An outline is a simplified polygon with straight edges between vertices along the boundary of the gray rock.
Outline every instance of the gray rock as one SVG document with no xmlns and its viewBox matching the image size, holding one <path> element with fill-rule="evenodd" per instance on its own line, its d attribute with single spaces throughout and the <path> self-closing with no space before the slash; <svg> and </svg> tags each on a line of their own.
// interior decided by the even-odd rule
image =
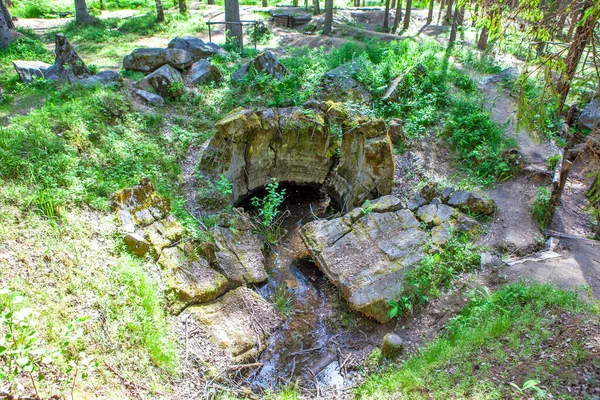
<svg viewBox="0 0 600 400">
<path fill-rule="evenodd" d="M 128 233 L 124 238 L 124 242 L 128 249 L 137 256 L 142 257 L 148 252 L 150 248 L 150 244 L 141 236 L 135 233 Z"/>
<path fill-rule="evenodd" d="M 443 204 L 438 205 L 434 204 L 430 204 L 421 207 L 418 209 L 417 214 L 420 220 L 425 223 L 437 226 L 447 221 L 454 215 L 455 211 L 453 208 Z"/>
<path fill-rule="evenodd" d="M 86 78 L 92 75 L 87 66 L 75 51 L 73 47 L 67 39 L 64 34 L 60 33 L 55 35 L 55 63 L 46 70 L 45 75 L 45 79 L 58 80 L 65 80 L 73 83 L 79 79 Z"/>
<path fill-rule="evenodd" d="M 233 283 L 237 285 L 241 285 L 264 282 L 268 277 L 264 264 L 265 260 L 262 251 L 263 243 L 259 236 L 254 233 L 249 225 L 243 223 L 237 225 L 235 231 L 228 227 L 216 226 L 211 231 L 215 244 L 215 252 L 216 262 L 220 271 Z"/>
<path fill-rule="evenodd" d="M 442 189 L 441 194 L 441 200 L 445 203 L 447 203 L 455 189 L 452 187 L 446 187 Z"/>
<path fill-rule="evenodd" d="M 207 58 L 216 55 L 227 55 L 227 52 L 217 45 L 211 42 L 207 43 L 198 38 L 190 36 L 180 37 L 175 38 L 169 42 L 168 47 L 170 49 L 179 49 L 187 51 L 191 56 L 194 62 L 204 58 Z"/>
<path fill-rule="evenodd" d="M 480 267 L 482 268 L 486 267 L 488 268 L 499 267 L 503 265 L 504 265 L 504 263 L 498 255 L 487 252 L 485 252 L 480 254 Z"/>
<path fill-rule="evenodd" d="M 435 198 L 440 196 L 440 194 L 436 187 L 434 183 L 427 183 L 420 191 L 420 195 L 428 202 L 430 202 Z"/>
<path fill-rule="evenodd" d="M 183 79 L 180 73 L 175 69 L 169 65 L 164 65 L 145 77 L 140 83 L 140 87 L 145 90 L 152 88 L 163 98 L 167 97 L 174 98 L 181 96 L 185 91 L 185 87 Z"/>
<path fill-rule="evenodd" d="M 382 345 L 381 350 L 382 354 L 385 358 L 392 359 L 396 358 L 404 352 L 404 345 L 401 337 L 393 333 L 389 333 L 384 336 Z"/>
<path fill-rule="evenodd" d="M 37 61 L 27 61 L 15 60 L 13 62 L 13 66 L 18 75 L 20 80 L 24 83 L 28 83 L 32 81 L 34 77 L 44 78 L 47 70 L 51 65 L 43 62 Z"/>
<path fill-rule="evenodd" d="M 417 195 L 409 200 L 407 204 L 407 208 L 412 211 L 416 211 L 419 208 L 427 203 L 426 199 L 425 199 L 419 194 L 417 194 Z"/>
<path fill-rule="evenodd" d="M 192 84 L 202 84 L 208 82 L 223 82 L 223 75 L 219 69 L 207 60 L 201 59 L 193 64 L 190 69 L 187 76 L 187 81 Z"/>
<path fill-rule="evenodd" d="M 164 105 L 164 99 L 160 96 L 141 89 L 139 89 L 134 93 L 142 100 L 147 104 L 155 107 L 159 107 Z"/>
<path fill-rule="evenodd" d="M 196 257 L 194 260 L 189 260 L 184 253 L 179 247 L 170 247 L 162 250 L 158 263 L 163 269 L 163 277 L 168 291 L 174 295 L 170 299 L 172 311 L 177 314 L 186 307 L 190 305 L 210 302 L 225 293 L 228 287 L 228 281 L 223 275 L 211 268 L 205 259 Z"/>
<path fill-rule="evenodd" d="M 272 52 L 266 51 L 256 57 L 250 62 L 241 66 L 232 76 L 232 80 L 241 80 L 246 77 L 251 67 L 252 67 L 259 73 L 264 72 L 273 76 L 277 80 L 283 79 L 288 73 L 287 69 L 275 56 Z"/>
<path fill-rule="evenodd" d="M 481 229 L 481 224 L 476 220 L 461 213 L 456 213 L 458 214 L 456 218 L 455 225 L 456 229 L 460 232 L 468 233 L 470 234 L 474 234 L 478 233 Z"/>
<path fill-rule="evenodd" d="M 373 200 L 369 203 L 373 212 L 380 212 L 378 213 L 397 211 L 402 208 L 402 204 L 399 198 L 392 195 L 386 195 Z"/>
<path fill-rule="evenodd" d="M 390 320 L 388 300 L 398 298 L 403 288 L 403 280 L 405 273 L 420 262 L 429 235 L 419 227 L 418 222 L 410 211 L 403 209 L 398 211 L 381 213 L 371 212 L 353 221 L 348 215 L 331 220 L 312 221 L 301 228 L 301 235 L 319 267 L 333 284 L 337 287 L 352 309 L 383 323 Z"/>
<path fill-rule="evenodd" d="M 398 87 L 401 82 L 403 78 L 403 76 L 399 76 L 392 80 L 392 81 L 384 93 L 381 99 L 382 101 L 387 102 L 392 101 L 396 101 L 398 97 Z"/>
<path fill-rule="evenodd" d="M 273 306 L 253 291 L 245 287 L 240 287 L 225 294 L 211 303 L 190 307 L 186 310 L 207 332 L 218 348 L 226 351 L 231 361 L 238 363 L 253 362 L 268 345 L 270 336 L 283 321 Z"/>
<path fill-rule="evenodd" d="M 464 211 L 468 211 L 480 215 L 493 215 L 495 211 L 495 204 L 493 200 L 486 200 L 476 194 L 459 190 L 454 192 L 453 193 L 448 201 L 448 205 L 459 208 Z"/>
<path fill-rule="evenodd" d="M 600 99 L 596 98 L 589 103 L 583 110 L 580 115 L 577 121 L 578 127 L 582 129 L 591 129 L 600 125 Z"/>
<path fill-rule="evenodd" d="M 143 48 L 135 50 L 123 59 L 123 68 L 127 70 L 132 70 L 147 73 L 154 71 L 166 65 L 169 65 L 174 68 L 181 70 L 185 69 L 192 65 L 193 61 L 191 55 L 187 51 L 180 49 Z"/>
<path fill-rule="evenodd" d="M 120 74 L 116 71 L 109 70 L 105 70 L 97 73 L 97 74 L 81 79 L 77 82 L 85 86 L 103 85 L 114 84 L 118 84 L 122 82 L 122 78 Z"/>
</svg>

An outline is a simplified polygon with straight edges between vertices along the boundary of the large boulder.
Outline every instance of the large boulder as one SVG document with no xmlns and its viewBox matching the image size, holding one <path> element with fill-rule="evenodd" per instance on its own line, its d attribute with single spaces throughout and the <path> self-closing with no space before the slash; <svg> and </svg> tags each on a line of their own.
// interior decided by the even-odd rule
<svg viewBox="0 0 600 400">
<path fill-rule="evenodd" d="M 342 217 L 330 220 L 319 220 L 306 224 L 301 230 L 301 235 L 318 266 L 333 284 L 337 287 L 352 309 L 382 323 L 390 321 L 388 299 L 398 299 L 403 289 L 403 280 L 406 272 L 420 262 L 429 234 L 419 226 L 419 222 L 409 210 L 404 209 L 392 211 L 398 206 L 394 205 L 390 208 L 382 207 L 373 208 L 368 214 L 362 209 L 356 209 Z"/>
<path fill-rule="evenodd" d="M 55 35 L 55 63 L 45 71 L 45 79 L 58 80 L 66 80 L 70 82 L 74 82 L 80 79 L 86 78 L 93 75 L 90 71 L 85 63 L 75 51 L 73 47 L 67 39 L 64 34 L 60 33 Z"/>
<path fill-rule="evenodd" d="M 257 56 L 254 60 L 253 60 L 243 65 L 232 75 L 232 79 L 236 80 L 240 80 L 246 77 L 252 67 L 259 73 L 263 72 L 272 75 L 276 80 L 280 80 L 284 78 L 284 76 L 288 74 L 288 70 L 275 56 L 271 51 L 267 51 Z"/>
<path fill-rule="evenodd" d="M 158 262 L 163 269 L 163 275 L 167 288 L 168 299 L 170 303 L 171 309 L 174 313 L 178 313 L 186 307 L 190 305 L 199 304 L 209 302 L 217 298 L 226 292 L 229 286 L 227 278 L 218 272 L 211 268 L 206 260 L 202 258 L 197 258 L 190 260 L 178 246 L 165 248 L 162 252 Z"/>
<path fill-rule="evenodd" d="M 241 285 L 264 282 L 269 278 L 264 265 L 265 260 L 262 252 L 263 244 L 259 236 L 254 233 L 251 225 L 246 217 L 240 217 L 233 227 L 227 226 L 217 226 L 212 228 L 211 233 L 215 243 L 215 259 L 219 269 L 234 285 Z"/>
<path fill-rule="evenodd" d="M 211 64 L 208 60 L 202 59 L 193 64 L 190 69 L 188 73 L 186 78 L 189 83 L 197 85 L 209 82 L 223 82 L 223 75 L 219 69 L 215 65 Z"/>
<path fill-rule="evenodd" d="M 578 127 L 582 129 L 593 129 L 595 125 L 597 128 L 600 124 L 600 99 L 597 98 L 590 102 L 584 109 L 581 113 L 577 121 Z"/>
<path fill-rule="evenodd" d="M 222 174 L 233 184 L 232 203 L 238 204 L 254 191 L 264 187 L 275 177 L 280 183 L 287 183 L 311 186 L 325 186 L 332 197 L 346 210 L 350 210 L 367 199 L 389 194 L 393 186 L 394 158 L 392 149 L 383 120 L 360 120 L 346 127 L 341 143 L 335 141 L 329 129 L 329 114 L 318 109 L 283 108 L 279 109 L 267 109 L 257 112 L 245 109 L 234 110 L 231 114 L 216 123 L 215 127 L 217 131 L 203 155 L 198 169 L 201 176 L 209 182 L 215 182 Z M 336 110 L 333 104 L 329 109 Z"/>
<path fill-rule="evenodd" d="M 13 62 L 13 66 L 18 75 L 20 80 L 24 83 L 29 83 L 35 78 L 44 78 L 47 70 L 51 65 L 43 62 L 37 61 L 27 61 L 15 60 Z"/>
<path fill-rule="evenodd" d="M 216 55 L 227 55 L 227 52 L 217 45 L 211 42 L 206 43 L 198 38 L 190 36 L 185 36 L 180 38 L 179 37 L 175 38 L 169 42 L 168 47 L 170 49 L 179 49 L 187 51 L 191 56 L 193 61 L 197 61 L 201 59 L 210 57 Z"/>
<path fill-rule="evenodd" d="M 463 211 L 472 213 L 478 215 L 489 216 L 494 214 L 496 207 L 493 200 L 487 200 L 473 193 L 459 190 L 452 193 L 447 203 L 450 206 L 458 208 Z"/>
<path fill-rule="evenodd" d="M 164 65 L 145 77 L 139 84 L 142 89 L 147 91 L 152 89 L 162 97 L 174 98 L 182 95 L 185 91 L 185 85 L 181 73 L 169 65 Z"/>
<path fill-rule="evenodd" d="M 227 352 L 228 356 L 232 362 L 242 363 L 255 361 L 263 350 L 265 350 L 269 342 L 269 337 L 283 321 L 273 306 L 253 291 L 245 287 L 240 287 L 227 293 L 211 303 L 190 307 L 185 310 L 207 331 L 214 345 Z"/>
<path fill-rule="evenodd" d="M 123 69 L 147 73 L 154 71 L 165 65 L 181 70 L 185 69 L 192 65 L 193 61 L 191 54 L 185 50 L 179 49 L 145 48 L 141 48 L 135 50 L 123 59 Z"/>
</svg>

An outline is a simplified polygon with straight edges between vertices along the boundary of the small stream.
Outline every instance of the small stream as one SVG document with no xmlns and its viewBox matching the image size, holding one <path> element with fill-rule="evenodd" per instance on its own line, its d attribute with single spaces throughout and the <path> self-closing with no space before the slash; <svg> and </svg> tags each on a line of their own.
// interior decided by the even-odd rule
<svg viewBox="0 0 600 400">
<path fill-rule="evenodd" d="M 332 389 L 340 389 L 350 384 L 351 378 L 347 372 L 352 369 L 352 354 L 368 352 L 375 345 L 379 345 L 381 337 L 390 329 L 387 325 L 380 325 L 350 310 L 336 289 L 313 262 L 309 251 L 300 237 L 299 231 L 302 225 L 315 219 L 330 216 L 338 212 L 329 197 L 320 188 L 288 186 L 286 190 L 286 199 L 281 211 L 287 214 L 282 224 L 284 235 L 278 244 L 267 254 L 266 263 L 269 281 L 256 289 L 267 301 L 275 304 L 280 312 L 285 315 L 285 321 L 278 331 L 271 337 L 269 345 L 259 359 L 265 366 L 256 370 L 247 379 L 255 389 L 262 390 L 286 384 L 300 379 L 302 384 Z"/>
</svg>

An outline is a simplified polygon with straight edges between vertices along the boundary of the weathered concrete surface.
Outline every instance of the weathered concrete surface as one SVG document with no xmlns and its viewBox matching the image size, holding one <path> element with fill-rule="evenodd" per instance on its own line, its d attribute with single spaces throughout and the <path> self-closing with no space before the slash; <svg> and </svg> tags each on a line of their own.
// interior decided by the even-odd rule
<svg viewBox="0 0 600 400">
<path fill-rule="evenodd" d="M 235 362 L 241 363 L 254 361 L 267 346 L 269 337 L 283 321 L 272 305 L 264 300 L 255 292 L 245 287 L 240 287 L 227 293 L 212 303 L 190 307 L 185 311 L 190 313 L 195 320 L 201 324 L 210 336 L 212 342 L 218 347 L 226 351 L 231 359 Z"/>
<path fill-rule="evenodd" d="M 390 193 L 393 182 L 394 161 L 392 147 L 382 120 L 357 120 L 355 126 L 348 127 L 339 146 L 329 131 L 329 114 L 319 109 L 282 108 L 257 111 L 238 109 L 214 125 L 217 131 L 200 161 L 199 172 L 208 180 L 214 182 L 223 174 L 233 185 L 232 203 L 238 203 L 256 190 L 265 187 L 274 176 L 280 183 L 304 185 L 325 185 L 333 197 L 346 209 L 351 209 L 365 200 Z M 336 155 L 339 147 L 339 161 L 336 165 Z M 337 112 L 337 108 L 330 106 L 331 112 Z"/>
<path fill-rule="evenodd" d="M 383 208 L 373 210 L 365 215 L 361 209 L 356 209 L 342 217 L 331 220 L 319 220 L 306 224 L 301 230 L 302 237 L 312 254 L 318 266 L 341 292 L 351 308 L 383 323 L 389 321 L 387 300 L 398 298 L 403 289 L 403 279 L 406 272 L 421 260 L 424 246 L 428 238 L 428 233 L 419 227 L 419 222 L 409 210 L 389 211 Z"/>
</svg>

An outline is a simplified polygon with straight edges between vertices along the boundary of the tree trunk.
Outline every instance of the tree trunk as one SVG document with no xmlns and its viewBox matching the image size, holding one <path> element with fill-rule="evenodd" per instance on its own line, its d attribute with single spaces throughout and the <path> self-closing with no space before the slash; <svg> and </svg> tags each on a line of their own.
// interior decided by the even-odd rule
<svg viewBox="0 0 600 400">
<path fill-rule="evenodd" d="M 437 19 L 438 25 L 441 19 L 445 3 L 445 0 L 440 0 L 440 6 L 438 16 L 438 21 Z"/>
<path fill-rule="evenodd" d="M 557 87 L 557 91 L 560 96 L 560 103 L 559 110 L 561 110 L 565 104 L 570 88 L 570 85 L 576 71 L 582 55 L 594 31 L 594 27 L 600 16 L 600 8 L 595 8 L 592 13 L 586 15 L 586 11 L 592 7 L 592 0 L 585 0 L 582 6 L 579 20 L 575 32 L 574 37 L 565 60 L 565 71 L 561 74 Z"/>
<path fill-rule="evenodd" d="M 215 0 L 207 0 L 207 4 L 209 5 L 213 5 L 215 4 Z"/>
<path fill-rule="evenodd" d="M 384 17 L 383 26 L 384 29 L 389 29 L 389 24 L 388 22 L 389 18 L 390 0 L 386 0 L 385 5 Z"/>
<path fill-rule="evenodd" d="M 320 0 L 313 0 L 313 14 L 316 15 L 320 15 L 321 13 L 320 4 Z"/>
<path fill-rule="evenodd" d="M 332 31 L 333 11 L 333 0 L 325 0 L 325 14 L 324 23 L 323 34 L 326 35 L 330 35 Z"/>
<path fill-rule="evenodd" d="M 477 44 L 478 49 L 480 50 L 484 50 L 487 48 L 488 38 L 489 28 L 487 27 L 483 27 L 480 34 Z"/>
<path fill-rule="evenodd" d="M 233 41 L 237 42 L 241 46 L 243 46 L 242 27 L 239 23 L 240 22 L 239 5 L 238 0 L 225 0 L 225 22 L 227 22 L 226 27 L 226 41 Z"/>
<path fill-rule="evenodd" d="M 0 12 L 0 48 L 5 48 L 9 45 L 12 40 L 12 34 L 9 27 L 8 21 L 12 21 L 9 14 L 7 9 L 2 0 L 0 3 L 2 8 L 2 12 Z M 8 20 L 6 19 L 8 14 Z"/>
<path fill-rule="evenodd" d="M 393 10 L 396 6 L 396 0 L 391 0 L 390 10 L 391 9 Z"/>
<path fill-rule="evenodd" d="M 155 0 L 156 4 L 157 17 L 156 21 L 159 23 L 161 23 L 165 21 L 165 17 L 163 8 L 162 1 L 160 0 Z"/>
<path fill-rule="evenodd" d="M 434 6 L 434 0 L 430 0 L 428 13 L 427 20 L 426 24 L 428 25 L 432 23 Z"/>
<path fill-rule="evenodd" d="M 396 32 L 398 29 L 401 17 L 402 11 L 402 0 L 397 0 L 396 11 L 393 28 L 393 32 Z"/>
<path fill-rule="evenodd" d="M 78 24 L 89 24 L 93 19 L 90 14 L 89 15 L 88 8 L 86 2 L 86 0 L 75 0 L 76 22 Z"/>
<path fill-rule="evenodd" d="M 403 29 L 406 30 L 408 29 L 410 22 L 411 10 L 412 4 L 412 0 L 407 0 L 405 16 L 404 17 Z"/>
<path fill-rule="evenodd" d="M 103 2 L 103 0 L 99 0 L 99 9 L 101 10 L 105 10 L 104 0 Z"/>
<path fill-rule="evenodd" d="M 578 10 L 573 10 L 571 14 L 571 19 L 569 29 L 567 33 L 566 39 L 565 39 L 567 43 L 571 42 L 575 28 L 580 17 L 581 9 L 576 9 Z"/>
<path fill-rule="evenodd" d="M 447 6 L 446 13 L 444 17 L 444 23 L 446 24 L 450 24 L 452 16 L 452 8 L 454 1 L 455 0 L 447 0 Z"/>
<path fill-rule="evenodd" d="M 458 3 L 457 1 L 454 12 L 449 40 L 449 46 L 453 46 L 456 40 L 457 28 L 458 28 L 459 12 L 460 14 Z"/>
<path fill-rule="evenodd" d="M 8 9 L 7 4 L 3 1 L 5 0 L 0 0 L 0 5 L 1 11 L 4 15 L 4 18 L 8 27 L 8 29 L 15 29 L 14 22 L 13 24 L 12 18 Z"/>
<path fill-rule="evenodd" d="M 268 7 L 268 0 L 262 0 L 262 7 L 264 8 Z"/>
<path fill-rule="evenodd" d="M 179 10 L 180 14 L 186 14 L 187 12 L 187 5 L 186 0 L 178 0 Z"/>
</svg>

